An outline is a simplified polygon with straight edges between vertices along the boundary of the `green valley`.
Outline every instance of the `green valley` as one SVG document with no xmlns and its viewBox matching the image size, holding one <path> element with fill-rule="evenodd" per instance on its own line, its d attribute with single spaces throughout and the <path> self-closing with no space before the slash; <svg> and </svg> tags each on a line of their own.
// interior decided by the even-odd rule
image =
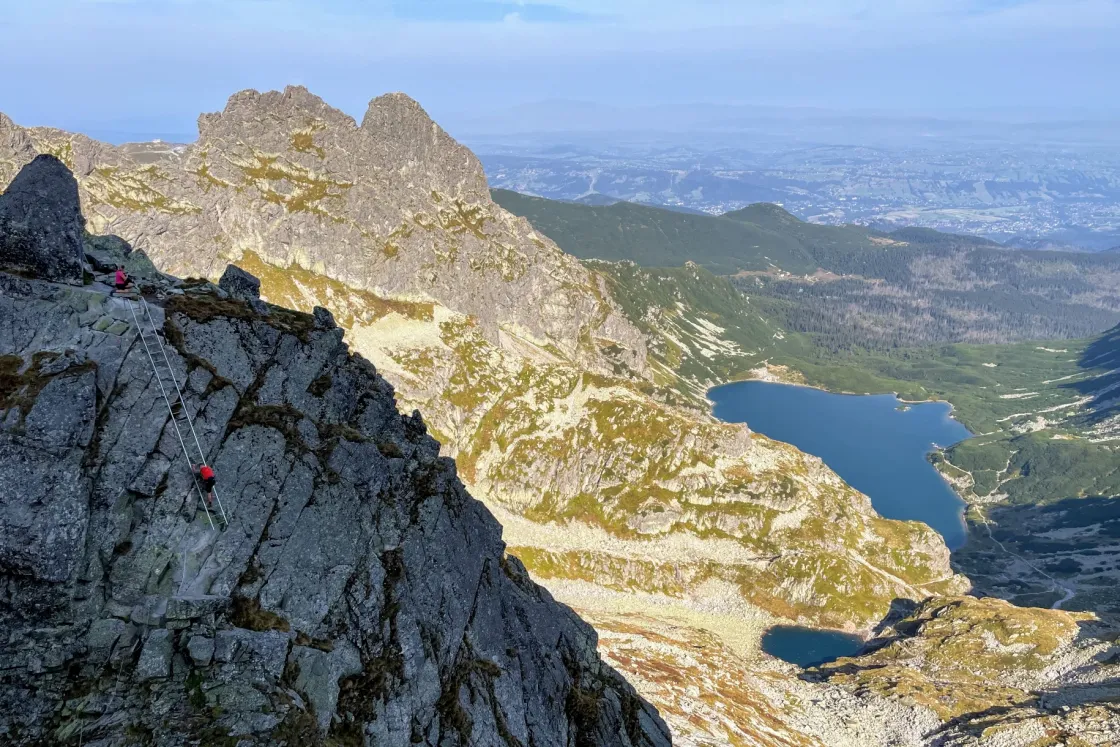
<svg viewBox="0 0 1120 747">
<path fill-rule="evenodd" d="M 864 394 L 893 392 L 909 401 L 946 400 L 976 437 L 933 455 L 937 467 L 969 505 L 970 542 L 953 556 L 954 565 L 972 579 L 978 592 L 1025 604 L 1120 613 L 1120 500 L 1120 376 L 1120 326 L 1099 335 L 1073 336 L 1114 323 L 1120 265 L 1116 258 L 1005 250 L 989 241 L 914 229 L 885 235 L 857 226 L 820 226 L 802 222 L 774 205 L 756 205 L 710 221 L 736 221 L 781 238 L 783 252 L 794 242 L 820 265 L 814 276 L 778 272 L 725 275 L 707 230 L 662 239 L 648 254 L 630 250 L 627 262 L 610 253 L 585 263 L 610 278 L 625 314 L 650 338 L 650 357 L 661 367 L 678 375 L 682 391 L 697 400 L 714 384 L 751 377 L 800 383 L 833 391 Z M 559 244 L 589 242 L 573 253 L 595 256 L 599 243 L 591 239 L 604 225 L 604 210 L 525 197 L 533 209 L 533 220 L 560 231 Z M 615 204 L 612 219 L 637 215 L 646 227 L 666 220 L 681 229 L 688 224 L 675 212 Z M 1036 340 L 1039 330 L 1049 330 L 1051 338 L 1065 328 L 1069 339 Z M 688 261 L 675 269 L 657 266 L 671 256 Z M 767 255 L 763 244 L 752 259 Z M 997 344 L 973 344 L 991 337 Z"/>
</svg>

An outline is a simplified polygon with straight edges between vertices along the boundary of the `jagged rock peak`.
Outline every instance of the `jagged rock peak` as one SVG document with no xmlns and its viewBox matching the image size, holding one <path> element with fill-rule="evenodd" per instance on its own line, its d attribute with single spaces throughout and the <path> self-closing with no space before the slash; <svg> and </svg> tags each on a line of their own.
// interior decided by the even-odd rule
<svg viewBox="0 0 1120 747">
<path fill-rule="evenodd" d="M 488 188 L 483 167 L 475 155 L 467 148 L 456 141 L 432 119 L 419 103 L 407 95 L 397 92 L 372 99 L 361 127 L 387 149 L 394 149 L 399 155 L 429 174 L 435 173 L 454 182 L 459 191 L 488 196 Z"/>
<path fill-rule="evenodd" d="M 229 262 L 250 251 L 281 270 L 297 265 L 359 289 L 387 296 L 433 299 L 446 307 L 477 318 L 487 339 L 498 341 L 500 327 L 589 362 L 595 370 L 613 370 L 586 341 L 598 339 L 625 341 L 621 349 L 640 351 L 629 367 L 644 372 L 644 345 L 637 330 L 614 313 L 609 296 L 592 287 L 597 282 L 585 267 L 491 201 L 481 162 L 434 123 L 415 101 L 398 93 L 374 99 L 361 125 L 301 87 L 290 87 L 280 92 L 243 91 L 232 96 L 223 111 L 201 116 L 199 141 L 176 152 L 156 156 L 158 164 L 134 157 L 134 152 L 55 131 L 12 129 L 26 138 L 6 147 L 0 131 L 0 184 L 38 152 L 59 153 L 77 174 L 91 232 L 118 234 L 146 253 L 163 272 L 217 279 Z"/>
<path fill-rule="evenodd" d="M 328 104 L 303 86 L 288 86 L 282 91 L 270 91 L 262 93 L 253 89 L 243 90 L 231 96 L 222 112 L 201 115 L 199 119 L 200 142 L 205 140 L 216 130 L 244 127 L 252 123 L 261 124 L 265 122 L 273 124 L 286 121 L 296 127 L 302 127 L 309 120 L 355 129 L 358 125 L 353 118 Z"/>
<path fill-rule="evenodd" d="M 39 155 L 19 172 L 5 193 L 0 196 L 0 267 L 52 281 L 79 284 L 83 281 L 83 264 L 84 260 L 82 232 L 84 221 L 81 214 L 78 185 L 72 173 L 58 158 L 48 155 Z"/>
<path fill-rule="evenodd" d="M 423 191 L 435 190 L 470 198 L 475 201 L 489 202 L 488 187 L 482 165 L 475 156 L 438 126 L 415 100 L 401 93 L 392 93 L 372 99 L 360 129 L 353 118 L 332 106 L 302 86 L 288 86 L 282 91 L 260 92 L 248 89 L 231 96 L 222 112 L 202 115 L 199 120 L 200 145 L 204 150 L 214 143 L 243 144 L 271 153 L 283 153 L 294 149 L 305 155 L 308 163 L 345 173 L 353 168 L 336 161 L 336 150 L 345 153 L 344 159 L 367 163 L 376 171 L 409 181 Z"/>
</svg>

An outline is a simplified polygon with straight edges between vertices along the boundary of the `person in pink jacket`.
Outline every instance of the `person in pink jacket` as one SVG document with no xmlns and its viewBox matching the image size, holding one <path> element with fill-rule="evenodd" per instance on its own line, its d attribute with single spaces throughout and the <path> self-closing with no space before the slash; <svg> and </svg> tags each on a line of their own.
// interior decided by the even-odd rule
<svg viewBox="0 0 1120 747">
<path fill-rule="evenodd" d="M 122 265 L 118 265 L 114 278 L 115 292 L 122 293 L 129 289 L 132 285 L 132 281 L 125 272 Z"/>
</svg>

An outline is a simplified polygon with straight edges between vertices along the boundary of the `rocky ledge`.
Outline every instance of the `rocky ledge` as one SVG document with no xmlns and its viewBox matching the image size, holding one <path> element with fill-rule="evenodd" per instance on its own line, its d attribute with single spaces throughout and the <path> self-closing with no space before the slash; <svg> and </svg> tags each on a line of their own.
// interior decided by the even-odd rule
<svg viewBox="0 0 1120 747">
<path fill-rule="evenodd" d="M 238 282 L 236 294 L 202 281 L 157 283 L 148 304 L 112 296 L 97 285 L 75 287 L 0 272 L 0 581 L 0 743 L 17 745 L 521 745 L 669 745 L 670 737 L 658 714 L 598 656 L 594 630 L 530 580 L 519 560 L 506 554 L 499 523 L 461 487 L 453 460 L 441 457 L 419 414 L 399 415 L 392 388 L 367 361 L 350 353 L 328 313 L 300 314 L 251 299 L 252 283 Z M 202 452 L 215 469 L 227 523 L 216 505 L 211 526 L 174 424 L 191 420 Z M 162 348 L 183 396 L 172 417 L 162 392 L 171 375 L 153 373 Z"/>
</svg>

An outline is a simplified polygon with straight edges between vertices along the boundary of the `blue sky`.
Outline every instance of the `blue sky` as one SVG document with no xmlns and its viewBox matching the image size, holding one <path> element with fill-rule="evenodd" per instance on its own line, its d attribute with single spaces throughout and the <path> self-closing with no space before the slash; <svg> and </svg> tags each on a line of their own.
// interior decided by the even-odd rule
<svg viewBox="0 0 1120 747">
<path fill-rule="evenodd" d="M 1117 109 L 1120 67 L 1120 0 L 550 0 L 34 0 L 0 0 L 0 109 L 22 124 L 45 124 L 94 132 L 192 133 L 198 112 L 218 110 L 232 91 L 300 83 L 357 117 L 371 97 L 390 90 L 405 90 L 451 128 L 477 115 L 538 101 L 575 100 L 620 106 L 685 105 L 693 102 L 868 109 L 939 114 L 963 110 L 1016 108 L 1060 113 Z"/>
</svg>

